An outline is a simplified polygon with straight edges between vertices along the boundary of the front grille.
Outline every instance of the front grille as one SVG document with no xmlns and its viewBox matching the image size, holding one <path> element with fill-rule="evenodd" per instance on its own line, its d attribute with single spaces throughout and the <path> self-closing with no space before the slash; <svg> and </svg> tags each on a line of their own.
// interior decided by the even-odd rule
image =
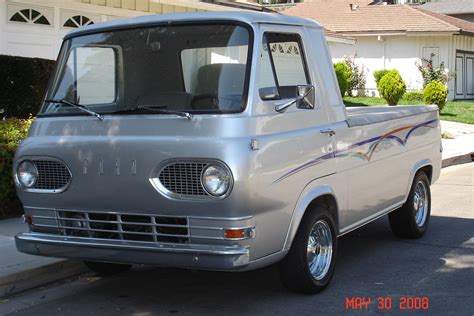
<svg viewBox="0 0 474 316">
<path fill-rule="evenodd" d="M 58 226 L 60 231 L 63 235 L 70 236 L 131 241 L 161 242 L 178 243 L 185 243 L 189 241 L 189 229 L 187 217 L 154 216 L 112 213 L 82 212 L 64 211 L 57 211 Z"/>
<path fill-rule="evenodd" d="M 59 190 L 65 188 L 68 184 L 71 178 L 71 175 L 67 167 L 62 163 L 57 161 L 51 160 L 34 160 L 34 165 L 35 164 L 38 171 L 38 179 L 34 186 L 34 189 L 43 190 Z"/>
<path fill-rule="evenodd" d="M 204 190 L 201 184 L 201 174 L 203 170 L 209 163 L 191 162 L 177 162 L 166 166 L 159 174 L 159 180 L 164 187 L 169 191 L 175 194 L 183 195 L 202 196 L 207 196 L 208 194 Z"/>
</svg>

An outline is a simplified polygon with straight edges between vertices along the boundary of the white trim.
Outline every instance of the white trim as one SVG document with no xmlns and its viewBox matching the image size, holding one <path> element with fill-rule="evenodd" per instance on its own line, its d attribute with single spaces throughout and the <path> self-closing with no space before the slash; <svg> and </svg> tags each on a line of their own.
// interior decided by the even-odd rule
<svg viewBox="0 0 474 316">
<path fill-rule="evenodd" d="M 408 31 L 404 32 L 372 32 L 374 33 L 366 32 L 357 33 L 347 32 L 338 32 L 351 37 L 357 37 L 378 36 L 432 36 L 448 36 L 457 35 L 460 33 L 458 32 L 454 32 L 450 31 L 446 32 L 419 32 Z"/>
<path fill-rule="evenodd" d="M 153 14 L 148 12 L 117 8 L 106 6 L 98 5 L 87 3 L 83 3 L 79 1 L 67 0 L 41 0 L 41 6 L 50 8 L 57 7 L 63 9 L 70 9 L 76 11 L 98 15 L 102 14 L 123 17 L 139 16 Z M 38 6 L 38 0 L 7 0 L 7 4 L 12 4 L 24 6 L 27 5 Z"/>
<path fill-rule="evenodd" d="M 345 38 L 337 37 L 329 35 L 326 35 L 326 38 L 328 42 L 338 43 L 351 45 L 355 45 L 356 41 L 355 39 Z"/>
<path fill-rule="evenodd" d="M 460 33 L 456 31 L 456 32 L 449 31 L 447 32 L 408 32 L 407 31 L 406 36 L 450 36 L 457 35 Z"/>
</svg>

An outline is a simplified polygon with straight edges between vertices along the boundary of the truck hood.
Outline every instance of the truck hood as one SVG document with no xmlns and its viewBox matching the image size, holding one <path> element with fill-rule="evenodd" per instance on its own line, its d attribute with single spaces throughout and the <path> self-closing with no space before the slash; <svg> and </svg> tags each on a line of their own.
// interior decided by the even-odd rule
<svg viewBox="0 0 474 316">
<path fill-rule="evenodd" d="M 249 138 L 244 136 L 250 130 L 246 125 L 249 120 L 238 116 L 226 116 L 220 115 L 219 119 L 212 115 L 200 117 L 195 116 L 192 120 L 169 116 L 120 115 L 112 117 L 107 115 L 104 122 L 90 116 L 38 118 L 32 125 L 28 138 L 24 140 L 17 151 L 15 162 L 31 157 L 49 157 L 58 159 L 66 164 L 72 175 L 70 184 L 65 192 L 44 194 L 19 191 L 22 202 L 26 206 L 104 211 L 149 212 L 186 215 L 190 205 L 204 216 L 217 216 L 221 208 L 209 207 L 215 203 L 219 203 L 226 208 L 227 214 L 237 213 L 242 216 L 242 210 L 237 210 L 232 200 L 238 201 L 244 191 L 239 190 L 239 182 L 244 180 L 248 163 L 245 153 L 250 153 Z M 184 200 L 176 201 L 158 192 L 150 182 L 150 178 L 157 174 L 157 169 L 164 161 L 178 159 L 215 159 L 225 162 L 233 172 L 235 184 L 231 196 L 223 200 L 210 199 L 199 203 Z"/>
</svg>

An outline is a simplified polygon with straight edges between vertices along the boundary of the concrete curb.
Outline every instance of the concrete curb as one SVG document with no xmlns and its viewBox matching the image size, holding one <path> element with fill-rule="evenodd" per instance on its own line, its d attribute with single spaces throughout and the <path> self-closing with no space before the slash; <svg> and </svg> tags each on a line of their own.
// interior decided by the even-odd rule
<svg viewBox="0 0 474 316">
<path fill-rule="evenodd" d="M 61 261 L 22 271 L 12 274 L 0 278 L 0 298 L 4 298 L 8 296 L 50 283 L 74 276 L 89 270 L 80 262 L 68 260 L 63 260 Z"/>
<path fill-rule="evenodd" d="M 457 156 L 450 157 L 442 160 L 442 168 L 443 168 L 455 165 L 473 162 L 474 160 L 474 152 L 470 153 Z"/>
</svg>

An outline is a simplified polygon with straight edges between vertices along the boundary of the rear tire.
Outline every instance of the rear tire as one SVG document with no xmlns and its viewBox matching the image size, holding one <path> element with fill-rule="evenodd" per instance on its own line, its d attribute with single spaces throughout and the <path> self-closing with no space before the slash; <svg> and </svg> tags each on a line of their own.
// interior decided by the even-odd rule
<svg viewBox="0 0 474 316">
<path fill-rule="evenodd" d="M 428 177 L 425 172 L 421 171 L 416 174 L 407 200 L 403 206 L 389 214 L 389 220 L 391 229 L 395 236 L 402 238 L 409 238 L 413 239 L 422 237 L 425 233 L 428 227 L 431 209 L 431 201 L 430 182 Z"/>
<path fill-rule="evenodd" d="M 131 265 L 125 264 L 107 263 L 103 262 L 87 261 L 82 262 L 91 270 L 99 274 L 100 275 L 112 275 L 120 273 L 125 271 L 131 268 L 133 266 Z"/>
<path fill-rule="evenodd" d="M 337 236 L 334 221 L 325 208 L 317 207 L 308 212 L 303 218 L 290 250 L 286 257 L 279 264 L 280 275 L 283 285 L 291 291 L 309 294 L 318 293 L 327 287 L 333 276 L 335 267 L 335 261 L 337 250 Z"/>
</svg>

